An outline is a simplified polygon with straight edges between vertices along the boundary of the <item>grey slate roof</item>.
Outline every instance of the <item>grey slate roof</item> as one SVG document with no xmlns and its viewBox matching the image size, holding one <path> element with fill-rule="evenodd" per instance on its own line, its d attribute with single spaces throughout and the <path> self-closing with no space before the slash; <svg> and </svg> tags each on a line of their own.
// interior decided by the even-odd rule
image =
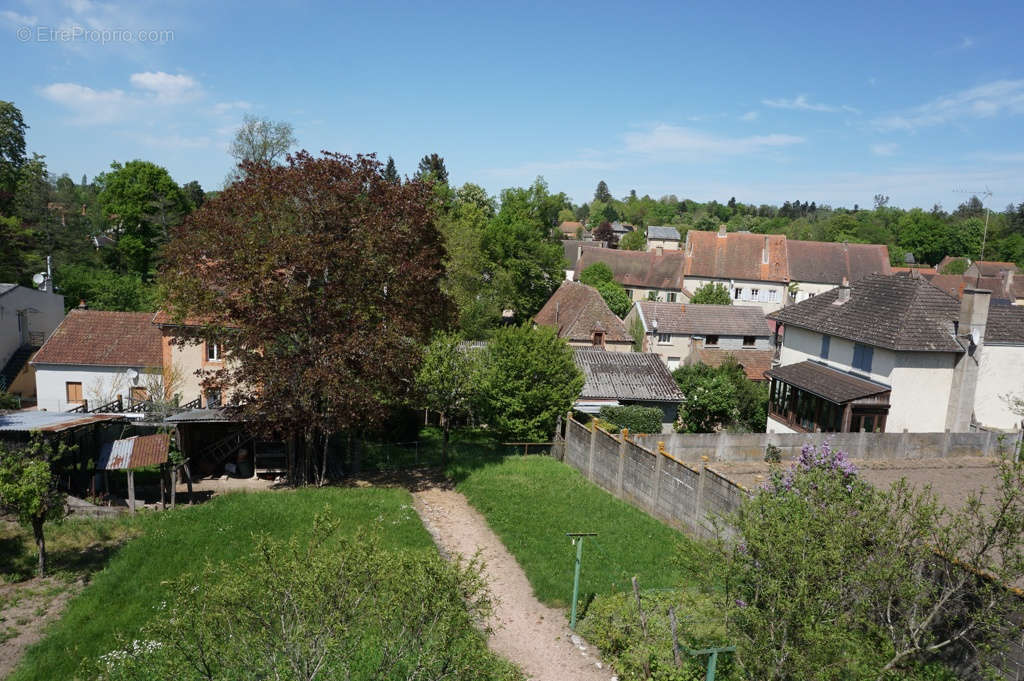
<svg viewBox="0 0 1024 681">
<path fill-rule="evenodd" d="M 824 398 L 834 403 L 839 404 L 862 398 L 889 392 L 891 388 L 839 371 L 809 360 L 798 363 L 779 367 L 765 372 L 766 376 L 775 378 Z"/>
<path fill-rule="evenodd" d="M 647 239 L 670 240 L 680 240 L 680 234 L 676 227 L 672 226 L 656 226 L 652 225 L 647 228 Z"/>
<path fill-rule="evenodd" d="M 963 352 L 963 348 L 953 337 L 953 321 L 958 319 L 960 303 L 957 299 L 938 289 L 922 278 L 914 277 L 908 271 L 890 275 L 870 275 L 850 285 L 850 300 L 837 305 L 840 289 L 831 290 L 770 314 L 768 318 L 782 323 L 879 347 L 900 351 Z"/>
<path fill-rule="evenodd" d="M 581 395 L 582 399 L 604 398 L 625 401 L 682 402 L 683 396 L 674 379 L 660 358 L 654 353 L 624 353 L 599 350 L 577 349 L 574 353 L 575 362 L 585 376 L 585 383 Z"/>
<path fill-rule="evenodd" d="M 0 296 L 1 296 L 16 288 L 17 288 L 18 284 L 4 283 L 0 283 Z"/>
<path fill-rule="evenodd" d="M 244 421 L 240 412 L 236 409 L 222 407 L 220 408 L 193 409 L 175 414 L 167 417 L 164 422 L 173 424 L 186 423 L 213 422 L 223 422 L 236 423 Z"/>
<path fill-rule="evenodd" d="M 745 306 L 698 304 L 688 304 L 643 301 L 635 303 L 639 307 L 648 332 L 652 331 L 656 319 L 658 333 L 666 333 L 688 335 L 715 335 L 767 337 L 771 335 L 768 323 L 761 308 L 757 306 Z"/>
<path fill-rule="evenodd" d="M 58 432 L 89 424 L 105 421 L 124 421 L 122 415 L 98 414 L 66 413 L 35 410 L 20 410 L 0 414 L 0 431 L 21 432 L 39 431 L 44 432 Z"/>
<path fill-rule="evenodd" d="M 1017 306 L 990 304 L 984 343 L 1013 344 L 1024 344 L 1024 306 Z"/>
</svg>

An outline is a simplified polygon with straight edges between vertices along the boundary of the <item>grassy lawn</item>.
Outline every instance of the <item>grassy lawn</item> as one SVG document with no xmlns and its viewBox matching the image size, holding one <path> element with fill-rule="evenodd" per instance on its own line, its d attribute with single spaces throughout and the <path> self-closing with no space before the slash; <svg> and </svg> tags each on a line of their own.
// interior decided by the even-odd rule
<svg viewBox="0 0 1024 681">
<path fill-rule="evenodd" d="M 544 456 L 507 457 L 499 462 L 456 460 L 448 470 L 458 482 L 457 487 L 482 514 L 523 568 L 540 600 L 550 605 L 564 607 L 570 603 L 575 552 L 565 532 L 598 532 L 596 539 L 587 539 L 584 548 L 580 598 L 630 590 L 630 576 L 637 575 L 642 589 L 666 588 L 698 583 L 701 575 L 685 574 L 679 563 L 680 555 L 695 554 L 695 544 L 684 535 L 598 488 L 569 466 Z"/>
<path fill-rule="evenodd" d="M 356 533 L 360 528 L 379 523 L 385 547 L 435 550 L 431 539 L 411 507 L 409 493 L 396 489 L 307 489 L 295 491 L 223 495 L 199 506 L 137 516 L 132 520 L 90 521 L 98 526 L 89 532 L 100 532 L 101 523 L 125 524 L 138 537 L 117 550 L 105 568 L 95 574 L 90 585 L 70 603 L 63 617 L 51 627 L 43 641 L 31 648 L 9 681 L 73 679 L 87 661 L 120 646 L 119 636 L 130 641 L 167 595 L 162 582 L 175 577 L 206 561 L 236 561 L 252 550 L 254 533 L 263 532 L 283 538 L 308 535 L 314 515 L 328 506 L 337 517 L 344 519 L 343 532 Z M 62 529 L 50 533 L 58 543 Z M 78 528 L 78 522 L 66 526 Z M 16 562 L 16 570 L 25 570 Z"/>
</svg>

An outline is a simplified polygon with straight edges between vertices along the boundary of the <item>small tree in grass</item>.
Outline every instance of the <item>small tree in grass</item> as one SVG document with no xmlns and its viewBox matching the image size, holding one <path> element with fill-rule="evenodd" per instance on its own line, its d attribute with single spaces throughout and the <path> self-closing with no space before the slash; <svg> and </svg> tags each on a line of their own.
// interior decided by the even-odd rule
<svg viewBox="0 0 1024 681">
<path fill-rule="evenodd" d="M 488 345 L 484 356 L 479 379 L 478 408 L 485 422 L 502 437 L 545 442 L 553 433 L 558 417 L 566 413 L 578 398 L 585 379 L 575 364 L 572 349 L 549 327 L 524 327 L 511 327 L 498 331 Z"/>
<path fill-rule="evenodd" d="M 451 424 L 452 419 L 469 412 L 475 391 L 476 359 L 476 350 L 462 346 L 458 334 L 439 332 L 427 348 L 420 368 L 415 379 L 426 406 L 440 414 L 443 434 L 442 447 L 442 467 L 447 463 Z"/>
<path fill-rule="evenodd" d="M 51 461 L 70 452 L 73 448 L 61 443 L 54 447 L 36 435 L 25 448 L 19 449 L 0 445 L 0 511 L 16 516 L 22 524 L 31 527 L 38 552 L 38 576 L 46 575 L 46 549 L 43 524 L 47 521 L 59 522 L 67 515 L 66 504 L 66 494 L 59 490 L 51 469 Z"/>
<path fill-rule="evenodd" d="M 788 471 L 774 466 L 769 481 L 727 520 L 735 531 L 734 539 L 718 538 L 718 561 L 711 561 L 724 588 L 720 595 L 730 631 L 737 641 L 739 662 L 749 679 L 918 679 L 953 678 L 936 666 L 942 654 L 984 651 L 1003 637 L 1015 600 L 1006 587 L 1024 577 L 1024 466 L 1008 456 L 999 463 L 998 489 L 971 495 L 959 510 L 945 508 L 930 489 L 914 490 L 903 480 L 888 490 L 879 490 L 862 480 L 845 456 L 826 445 L 817 448 L 807 445 Z"/>
<path fill-rule="evenodd" d="M 732 300 L 729 291 L 725 285 L 717 282 L 710 282 L 696 289 L 691 298 L 690 302 L 694 304 L 705 304 L 732 305 Z"/>
</svg>

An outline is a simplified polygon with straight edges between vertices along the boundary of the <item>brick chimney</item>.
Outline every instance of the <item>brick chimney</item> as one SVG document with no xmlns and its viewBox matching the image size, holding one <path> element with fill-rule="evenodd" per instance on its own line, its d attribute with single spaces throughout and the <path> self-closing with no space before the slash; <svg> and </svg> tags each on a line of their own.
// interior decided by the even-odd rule
<svg viewBox="0 0 1024 681">
<path fill-rule="evenodd" d="M 947 411 L 946 428 L 951 432 L 967 432 L 971 424 L 973 415 L 981 354 L 983 349 L 991 295 L 991 291 L 969 288 L 965 288 L 961 299 L 959 317 L 954 325 L 956 338 L 965 351 L 956 361 Z"/>
</svg>

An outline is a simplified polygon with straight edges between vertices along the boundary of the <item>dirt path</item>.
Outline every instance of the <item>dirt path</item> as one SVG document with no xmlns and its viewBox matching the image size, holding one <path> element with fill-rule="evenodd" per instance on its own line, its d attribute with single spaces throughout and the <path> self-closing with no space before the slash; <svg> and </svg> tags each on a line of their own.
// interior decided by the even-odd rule
<svg viewBox="0 0 1024 681">
<path fill-rule="evenodd" d="M 53 577 L 42 579 L 35 578 L 25 582 L 0 585 L 0 680 L 4 678 L 13 671 L 27 648 L 41 639 L 46 625 L 60 617 L 69 599 L 83 587 L 81 581 L 67 584 Z"/>
<path fill-rule="evenodd" d="M 571 632 L 562 611 L 542 605 L 534 596 L 524 572 L 496 535 L 491 531 L 483 517 L 457 491 L 429 485 L 413 492 L 415 509 L 443 553 L 471 556 L 480 548 L 485 563 L 487 580 L 498 602 L 495 611 L 494 631 L 489 642 L 491 649 L 517 664 L 532 679 L 539 681 L 608 681 L 615 678 L 612 669 L 601 662 L 596 651 Z"/>
</svg>

